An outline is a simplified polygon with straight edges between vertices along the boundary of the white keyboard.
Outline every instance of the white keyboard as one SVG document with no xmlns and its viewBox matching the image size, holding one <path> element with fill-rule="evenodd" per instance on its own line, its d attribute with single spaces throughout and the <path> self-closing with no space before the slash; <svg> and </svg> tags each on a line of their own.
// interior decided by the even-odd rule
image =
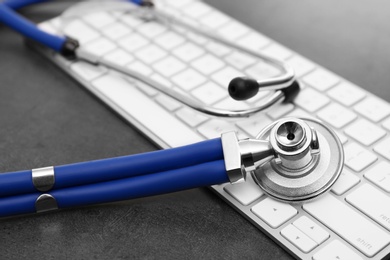
<svg viewBox="0 0 390 260">
<path fill-rule="evenodd" d="M 117 112 L 163 148 L 174 147 L 220 136 L 223 132 L 234 130 L 242 137 L 255 137 L 260 130 L 274 120 L 285 116 L 314 117 L 327 123 L 335 129 L 344 145 L 345 153 L 345 170 L 327 195 L 310 203 L 295 205 L 280 203 L 265 196 L 250 177 L 246 183 L 235 185 L 226 184 L 210 187 L 220 196 L 261 230 L 277 241 L 295 257 L 303 259 L 381 259 L 390 253 L 390 142 L 390 105 L 384 101 L 288 49 L 202 2 L 194 0 L 159 0 L 157 8 L 195 26 L 203 26 L 228 39 L 248 48 L 285 61 L 294 68 L 303 89 L 293 103 L 276 105 L 264 112 L 246 119 L 217 119 L 194 111 L 164 95 L 136 79 L 116 73 L 104 67 L 96 67 L 80 61 L 68 61 L 47 50 L 39 50 Z M 265 78 L 278 74 L 278 70 L 262 61 L 188 32 L 177 33 L 155 22 L 145 22 L 117 11 L 108 11 L 90 14 L 67 24 L 65 31 L 68 35 L 77 38 L 91 53 L 107 63 L 136 71 L 162 84 L 211 106 L 234 109 L 244 109 L 258 105 L 269 93 L 262 93 L 245 102 L 234 101 L 227 95 L 227 84 L 233 77 L 245 75 L 257 78 Z M 59 23 L 58 18 L 39 25 L 44 29 L 56 33 Z"/>
</svg>

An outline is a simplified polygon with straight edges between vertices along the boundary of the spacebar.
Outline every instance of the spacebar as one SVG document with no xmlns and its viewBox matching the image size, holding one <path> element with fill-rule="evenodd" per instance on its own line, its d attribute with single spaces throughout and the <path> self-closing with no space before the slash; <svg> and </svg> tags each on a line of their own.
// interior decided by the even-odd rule
<svg viewBox="0 0 390 260">
<path fill-rule="evenodd" d="M 374 255 L 387 245 L 390 241 L 390 236 L 384 231 L 353 210 L 348 206 L 329 194 L 324 197 L 313 202 L 307 204 L 303 206 L 304 210 L 306 211 L 340 236 L 368 257 L 372 257 Z"/>
<path fill-rule="evenodd" d="M 92 86 L 112 102 L 110 105 L 121 114 L 125 116 L 131 116 L 150 131 L 157 136 L 170 147 L 175 147 L 192 143 L 198 142 L 203 140 L 200 136 L 172 115 L 166 111 L 140 91 L 133 85 L 124 79 L 120 77 L 108 74 L 97 79 L 92 82 Z"/>
</svg>

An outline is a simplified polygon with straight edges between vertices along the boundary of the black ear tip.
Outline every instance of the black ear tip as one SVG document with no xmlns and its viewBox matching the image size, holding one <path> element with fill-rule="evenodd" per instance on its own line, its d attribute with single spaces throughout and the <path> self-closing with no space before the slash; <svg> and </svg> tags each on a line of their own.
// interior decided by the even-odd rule
<svg viewBox="0 0 390 260">
<path fill-rule="evenodd" d="M 257 94 L 259 86 L 258 85 L 257 81 L 253 79 L 241 77 L 237 77 L 230 81 L 228 88 L 229 94 L 233 99 L 238 100 L 245 100 L 250 98 Z"/>
<path fill-rule="evenodd" d="M 300 90 L 300 85 L 298 81 L 296 79 L 289 87 L 282 89 L 283 94 L 284 92 L 285 97 L 283 102 L 287 103 L 293 101 L 298 94 Z"/>
</svg>

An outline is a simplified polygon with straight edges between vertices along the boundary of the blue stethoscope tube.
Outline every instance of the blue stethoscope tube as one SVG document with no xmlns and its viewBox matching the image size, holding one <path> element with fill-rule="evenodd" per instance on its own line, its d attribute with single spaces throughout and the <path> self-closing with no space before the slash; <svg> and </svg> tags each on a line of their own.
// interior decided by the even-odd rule
<svg viewBox="0 0 390 260">
<path fill-rule="evenodd" d="M 188 189 L 213 185 L 228 182 L 229 180 L 225 168 L 224 160 L 217 160 L 183 168 L 139 176 L 81 186 L 54 190 L 48 193 L 56 198 L 57 204 L 59 209 L 103 203 L 118 201 L 168 193 Z M 0 198 L 0 217 L 32 213 L 36 213 L 35 202 L 42 193 L 31 193 L 29 194 Z"/>
<path fill-rule="evenodd" d="M 73 186 L 85 185 L 93 183 L 103 182 L 159 172 L 183 168 L 199 164 L 224 159 L 223 153 L 221 139 L 217 138 L 181 147 L 134 155 L 78 163 L 54 167 L 55 177 L 54 185 L 52 189 L 60 189 Z M 12 172 L 0 174 L 0 197 L 4 197 L 37 192 L 37 190 L 33 183 L 31 169 L 26 171 Z"/>
</svg>

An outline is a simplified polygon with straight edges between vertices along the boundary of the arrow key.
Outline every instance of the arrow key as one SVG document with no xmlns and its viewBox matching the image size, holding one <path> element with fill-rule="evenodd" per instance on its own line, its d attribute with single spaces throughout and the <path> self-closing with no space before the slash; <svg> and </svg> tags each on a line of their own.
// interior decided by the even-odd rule
<svg viewBox="0 0 390 260">
<path fill-rule="evenodd" d="M 292 224 L 288 224 L 285 228 L 281 230 L 281 235 L 284 237 L 298 248 L 305 253 L 307 253 L 317 246 L 317 243 L 315 242 L 306 235 Z"/>
</svg>

